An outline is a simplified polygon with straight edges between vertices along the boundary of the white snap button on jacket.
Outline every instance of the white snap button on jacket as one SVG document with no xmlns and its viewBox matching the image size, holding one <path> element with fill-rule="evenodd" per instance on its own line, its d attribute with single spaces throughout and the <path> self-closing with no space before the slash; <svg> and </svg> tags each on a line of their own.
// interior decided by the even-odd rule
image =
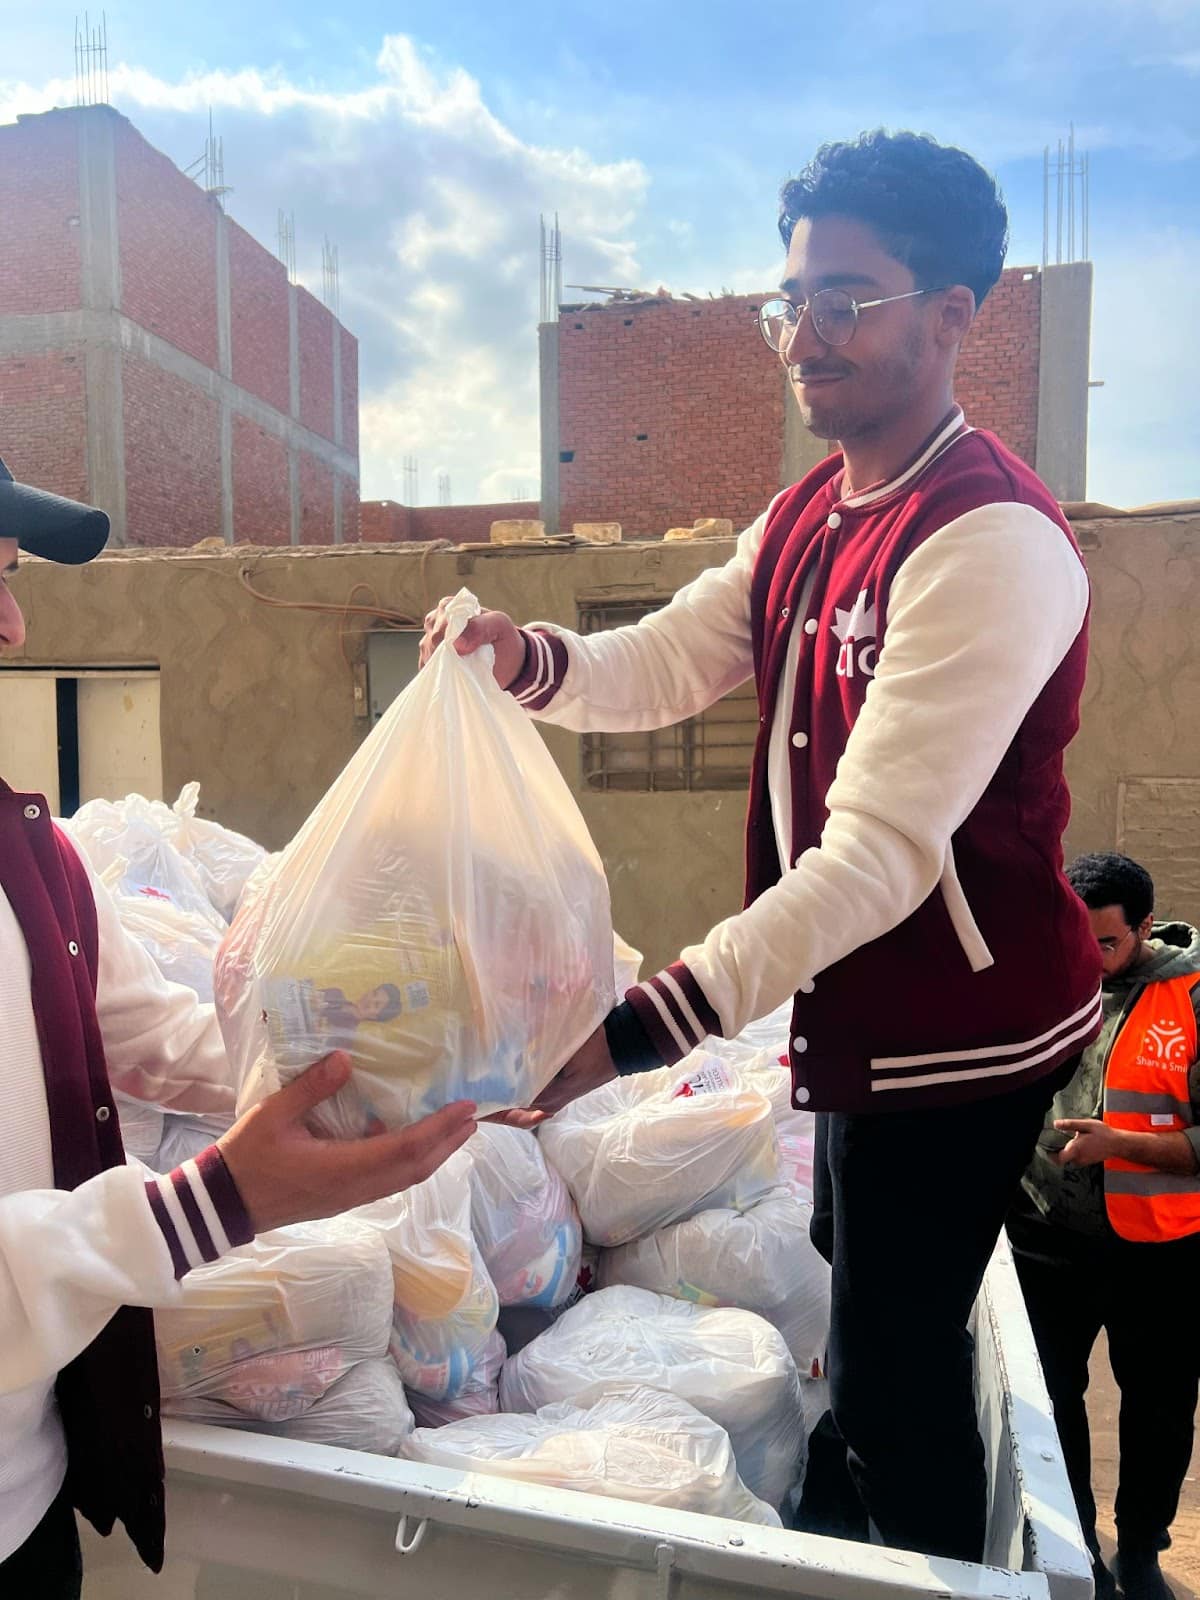
<svg viewBox="0 0 1200 1600">
<path fill-rule="evenodd" d="M 804 630 L 809 636 L 814 635 L 817 631 L 819 626 L 818 619 L 814 618 L 809 618 L 805 623 Z"/>
<path fill-rule="evenodd" d="M 802 1036 L 798 1036 L 792 1039 L 792 1047 L 796 1054 L 803 1054 L 807 1049 L 807 1039 Z"/>
<path fill-rule="evenodd" d="M 792 734 L 792 743 L 797 748 L 803 748 L 808 745 L 809 739 L 807 733 L 799 731 Z"/>
<path fill-rule="evenodd" d="M 795 1103 L 801 1105 L 807 1103 L 810 1098 L 810 1092 L 805 1086 L 797 1086 L 794 1091 L 794 1099 Z"/>
<path fill-rule="evenodd" d="M 110 1108 L 105 1105 L 101 1105 L 96 1112 L 96 1120 L 101 1123 L 105 1123 L 109 1120 L 111 1113 Z"/>
<path fill-rule="evenodd" d="M 815 991 L 815 982 L 809 978 L 800 983 L 799 988 L 799 992 L 808 995 Z"/>
<path fill-rule="evenodd" d="M 27 820 L 35 820 L 39 818 L 41 814 L 41 809 L 36 805 L 30 804 L 24 808 L 24 815 Z"/>
<path fill-rule="evenodd" d="M 70 941 L 68 944 L 68 951 L 72 957 L 79 955 L 79 945 L 74 941 Z"/>
<path fill-rule="evenodd" d="M 842 518 L 840 513 L 834 511 L 829 514 L 827 521 L 830 528 L 836 531 L 842 525 Z"/>
</svg>

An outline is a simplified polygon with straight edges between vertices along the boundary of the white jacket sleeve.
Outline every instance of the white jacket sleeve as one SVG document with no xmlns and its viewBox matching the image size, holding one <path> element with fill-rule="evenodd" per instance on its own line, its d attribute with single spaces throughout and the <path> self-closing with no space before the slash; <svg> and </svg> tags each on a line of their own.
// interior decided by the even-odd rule
<svg viewBox="0 0 1200 1600">
<path fill-rule="evenodd" d="M 551 624 L 532 624 L 527 634 L 530 655 L 525 670 L 509 688 L 519 702 L 541 720 L 577 731 L 643 731 L 667 726 L 700 712 L 751 676 L 753 667 L 750 603 L 751 579 L 770 509 L 740 535 L 735 554 L 724 566 L 705 571 L 660 610 L 633 625 L 584 636 Z"/>
<path fill-rule="evenodd" d="M 71 1191 L 41 1189 L 20 1191 L 0 1198 L 0 1394 L 52 1377 L 92 1341 L 121 1305 L 160 1307 L 176 1302 L 178 1278 L 253 1238 L 253 1226 L 218 1149 L 214 1146 L 165 1176 L 154 1175 L 135 1162 L 107 1170 Z"/>
<path fill-rule="evenodd" d="M 905 920 L 952 869 L 951 839 L 984 792 L 1033 703 L 1068 651 L 1085 620 L 1089 591 L 1083 564 L 1060 529 L 1035 508 L 1005 503 L 975 509 L 928 538 L 901 567 L 890 590 L 884 647 L 827 797 L 829 815 L 818 847 L 808 849 L 752 906 L 722 922 L 672 966 L 628 995 L 665 1059 L 678 1059 L 718 1023 L 727 1038 L 780 1005 L 822 971 Z M 974 958 L 987 965 L 987 951 L 976 949 Z"/>
<path fill-rule="evenodd" d="M 147 951 L 124 928 L 110 893 L 87 866 L 97 910 L 99 957 L 96 1004 L 112 1084 L 125 1094 L 181 1111 L 200 1113 L 234 1112 L 236 1092 L 213 1005 L 200 1002 L 191 990 L 166 980 Z"/>
<path fill-rule="evenodd" d="M 72 1191 L 32 1190 L 0 1197 L 0 1392 L 7 1393 L 53 1376 L 92 1341 L 122 1304 L 157 1306 L 170 1304 L 179 1296 L 171 1254 L 146 1193 L 147 1174 L 133 1165 L 110 1169 Z"/>
</svg>

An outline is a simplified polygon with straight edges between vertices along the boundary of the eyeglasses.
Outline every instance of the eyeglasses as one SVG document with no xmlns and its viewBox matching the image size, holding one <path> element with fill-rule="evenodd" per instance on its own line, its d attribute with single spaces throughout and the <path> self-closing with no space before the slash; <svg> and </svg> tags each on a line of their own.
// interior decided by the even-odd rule
<svg viewBox="0 0 1200 1600">
<path fill-rule="evenodd" d="M 1114 936 L 1102 938 L 1097 941 L 1100 948 L 1105 955 L 1114 955 L 1123 947 L 1130 937 L 1137 937 L 1137 928 L 1129 928 L 1126 933 L 1118 939 Z"/>
<path fill-rule="evenodd" d="M 852 340 L 857 328 L 861 311 L 941 291 L 933 287 L 863 302 L 856 301 L 846 290 L 830 288 L 817 291 L 806 301 L 799 304 L 780 298 L 771 299 L 761 306 L 758 317 L 758 326 L 764 340 L 777 354 L 783 354 L 805 312 L 809 313 L 813 330 L 822 342 L 831 346 L 844 346 Z"/>
</svg>

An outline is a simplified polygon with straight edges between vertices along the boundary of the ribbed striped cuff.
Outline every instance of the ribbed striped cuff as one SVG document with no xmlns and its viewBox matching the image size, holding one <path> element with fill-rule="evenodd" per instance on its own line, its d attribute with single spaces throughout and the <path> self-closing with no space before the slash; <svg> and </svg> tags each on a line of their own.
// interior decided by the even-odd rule
<svg viewBox="0 0 1200 1600">
<path fill-rule="evenodd" d="M 194 1267 L 213 1261 L 233 1248 L 250 1242 L 255 1232 L 235 1182 L 215 1144 L 170 1172 L 146 1183 L 147 1199 L 167 1243 L 177 1280 Z"/>
<path fill-rule="evenodd" d="M 721 1034 L 720 1019 L 688 967 L 683 962 L 675 962 L 651 978 L 627 990 L 624 998 L 632 1007 L 664 1064 L 672 1065 L 691 1052 L 710 1034 Z"/>
<path fill-rule="evenodd" d="M 556 634 L 534 629 L 521 629 L 525 643 L 525 659 L 521 670 L 508 687 L 508 692 L 526 709 L 532 712 L 544 709 L 558 691 L 566 675 L 569 659 L 565 644 Z"/>
</svg>

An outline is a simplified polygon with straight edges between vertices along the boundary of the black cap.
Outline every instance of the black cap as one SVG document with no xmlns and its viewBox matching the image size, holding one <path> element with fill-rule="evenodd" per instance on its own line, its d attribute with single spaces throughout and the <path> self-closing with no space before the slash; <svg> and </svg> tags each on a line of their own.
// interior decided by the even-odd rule
<svg viewBox="0 0 1200 1600">
<path fill-rule="evenodd" d="M 75 565 L 86 563 L 99 554 L 107 542 L 110 526 L 109 517 L 103 511 L 15 481 L 4 462 L 0 459 L 0 538 L 15 538 L 20 549 L 57 563 Z"/>
</svg>

